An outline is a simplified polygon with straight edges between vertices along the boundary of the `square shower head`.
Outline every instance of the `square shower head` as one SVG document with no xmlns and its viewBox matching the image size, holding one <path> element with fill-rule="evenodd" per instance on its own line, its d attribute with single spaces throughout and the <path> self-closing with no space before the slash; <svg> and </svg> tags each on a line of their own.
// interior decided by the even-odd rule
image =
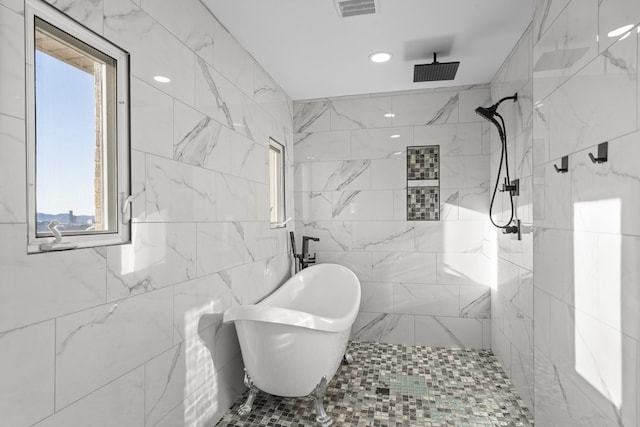
<svg viewBox="0 0 640 427">
<path fill-rule="evenodd" d="M 434 62 L 430 64 L 420 64 L 414 65 L 414 82 L 442 81 L 443 80 L 454 80 L 460 63 L 458 62 Z"/>
</svg>

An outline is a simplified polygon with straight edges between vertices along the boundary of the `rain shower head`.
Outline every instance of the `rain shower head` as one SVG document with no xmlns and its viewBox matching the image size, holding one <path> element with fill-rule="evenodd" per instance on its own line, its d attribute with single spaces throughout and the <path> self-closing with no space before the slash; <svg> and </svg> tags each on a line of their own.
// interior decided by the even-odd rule
<svg viewBox="0 0 640 427">
<path fill-rule="evenodd" d="M 437 53 L 433 52 L 434 59 L 432 64 L 418 64 L 414 65 L 414 82 L 426 82 L 433 81 L 454 80 L 460 63 L 458 62 L 437 62 Z"/>
</svg>

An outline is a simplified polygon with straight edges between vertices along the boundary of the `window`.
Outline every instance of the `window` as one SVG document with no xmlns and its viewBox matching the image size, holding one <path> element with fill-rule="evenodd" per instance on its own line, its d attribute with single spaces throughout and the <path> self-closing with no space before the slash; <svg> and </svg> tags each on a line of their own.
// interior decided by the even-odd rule
<svg viewBox="0 0 640 427">
<path fill-rule="evenodd" d="M 272 228 L 276 228 L 283 227 L 285 219 L 284 178 L 284 148 L 281 144 L 270 138 L 269 149 L 269 174 L 270 196 L 270 222 Z"/>
<path fill-rule="evenodd" d="M 28 253 L 125 243 L 130 241 L 129 92 L 129 59 L 127 53 L 40 0 L 28 0 L 25 12 L 27 45 L 27 120 L 29 185 L 28 190 L 29 238 Z"/>
</svg>

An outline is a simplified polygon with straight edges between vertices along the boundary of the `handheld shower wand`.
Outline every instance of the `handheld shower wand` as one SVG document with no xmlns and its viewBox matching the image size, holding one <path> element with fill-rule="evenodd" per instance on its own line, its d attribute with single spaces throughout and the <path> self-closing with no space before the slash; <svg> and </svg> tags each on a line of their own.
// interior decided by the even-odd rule
<svg viewBox="0 0 640 427">
<path fill-rule="evenodd" d="M 515 211 L 514 209 L 513 196 L 517 195 L 518 187 L 510 179 L 508 160 L 506 131 L 504 119 L 497 111 L 500 104 L 505 101 L 510 100 L 516 102 L 518 97 L 516 92 L 513 96 L 505 97 L 490 107 L 479 107 L 474 111 L 479 115 L 494 124 L 498 131 L 501 143 L 501 154 L 497 177 L 493 192 L 491 199 L 489 213 L 490 220 L 495 227 L 502 229 L 505 234 L 514 233 L 519 234 L 520 231 L 518 225 L 511 225 L 514 219 Z M 500 225 L 494 222 L 492 214 L 495 198 L 500 180 L 503 163 L 505 167 L 505 183 L 502 191 L 509 191 L 511 210 L 509 221 L 505 225 Z M 500 120 L 499 122 L 496 117 Z"/>
</svg>

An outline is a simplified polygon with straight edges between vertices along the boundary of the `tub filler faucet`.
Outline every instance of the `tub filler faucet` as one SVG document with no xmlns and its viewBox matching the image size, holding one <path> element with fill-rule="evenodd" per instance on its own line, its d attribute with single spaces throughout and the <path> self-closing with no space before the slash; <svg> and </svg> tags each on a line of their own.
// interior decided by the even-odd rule
<svg viewBox="0 0 640 427">
<path fill-rule="evenodd" d="M 302 253 L 297 253 L 296 248 L 294 232 L 290 231 L 291 247 L 295 265 L 295 273 L 313 264 L 315 264 L 316 260 L 316 255 L 311 256 L 309 253 L 309 240 L 316 241 L 316 242 L 320 240 L 319 238 L 307 236 L 303 236 Z"/>
</svg>

